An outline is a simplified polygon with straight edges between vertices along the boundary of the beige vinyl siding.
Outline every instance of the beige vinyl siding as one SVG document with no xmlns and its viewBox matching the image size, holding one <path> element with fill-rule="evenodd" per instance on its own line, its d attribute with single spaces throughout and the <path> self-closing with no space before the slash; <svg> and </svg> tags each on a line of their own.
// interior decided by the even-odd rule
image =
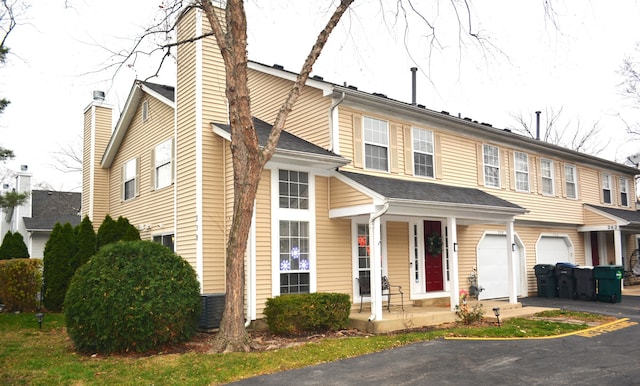
<svg viewBox="0 0 640 386">
<path fill-rule="evenodd" d="M 352 271 L 351 224 L 350 219 L 329 219 L 329 210 L 327 206 L 329 190 L 329 177 L 315 176 L 315 193 L 316 197 L 315 204 L 316 228 L 316 262 L 317 292 L 337 292 L 351 295 L 354 275 Z"/>
<path fill-rule="evenodd" d="M 93 211 L 91 219 L 96 230 L 106 215 L 109 211 L 109 179 L 110 171 L 105 169 L 100 166 L 102 157 L 111 137 L 112 129 L 112 108 L 97 106 L 90 106 L 86 111 L 84 117 L 84 122 L 83 165 L 90 165 L 94 168 L 93 191 L 90 191 L 91 187 L 89 182 L 91 177 L 91 167 L 83 167 L 82 208 L 82 215 L 87 215 L 90 209 Z M 93 141 L 94 147 L 94 156 L 91 160 L 91 141 Z M 93 195 L 93 208 L 90 207 L 91 195 Z M 92 130 L 92 125 L 95 125 L 94 130 Z M 95 134 L 95 138 L 91 137 Z"/>
<path fill-rule="evenodd" d="M 352 206 L 372 204 L 373 201 L 371 197 L 367 196 L 339 180 L 335 178 L 331 178 L 330 183 L 330 190 L 331 194 L 329 199 L 330 201 L 330 208 L 333 209 L 348 207 Z"/>
<path fill-rule="evenodd" d="M 271 170 L 265 169 L 263 173 L 259 184 L 258 193 L 256 197 L 256 284 L 256 316 L 259 319 L 264 317 L 263 313 L 266 300 L 272 296 L 272 257 L 271 234 Z"/>
<path fill-rule="evenodd" d="M 614 221 L 607 217 L 594 212 L 590 210 L 584 210 L 584 225 L 613 225 Z"/>
<path fill-rule="evenodd" d="M 329 138 L 329 110 L 331 106 L 331 100 L 322 96 L 322 91 L 308 86 L 304 86 L 298 100 L 287 119 L 285 129 L 291 133 L 326 149 L 330 147 Z M 249 69 L 249 83 L 252 105 L 252 114 L 270 124 L 274 122 L 278 111 L 290 92 L 293 82 L 267 74 Z"/>
<path fill-rule="evenodd" d="M 408 264 L 409 260 L 409 226 L 407 222 L 402 222 L 388 221 L 386 224 L 387 246 L 387 267 L 389 280 L 392 285 L 400 285 L 405 295 L 405 302 L 409 300 L 410 288 Z M 401 299 L 392 299 L 393 304 Z"/>
<path fill-rule="evenodd" d="M 195 183 L 196 179 L 195 168 L 196 163 L 195 142 L 195 86 L 195 44 L 182 44 L 177 47 L 177 57 L 178 65 L 176 95 L 177 117 L 176 160 L 176 199 L 177 211 L 176 234 L 175 238 L 177 252 L 196 269 L 196 198 Z M 178 40 L 183 40 L 195 37 L 195 11 L 190 11 L 179 20 L 179 30 Z"/>
<path fill-rule="evenodd" d="M 156 99 L 147 95 L 142 98 L 111 167 L 109 190 L 109 215 L 115 219 L 120 216 L 125 216 L 133 226 L 139 227 L 140 235 L 143 240 L 151 240 L 154 234 L 174 233 L 174 203 L 173 188 L 169 187 L 157 190 L 151 188 L 151 177 L 155 167 L 152 163 L 151 153 L 155 146 L 173 137 L 174 131 L 174 110 L 170 107 Z M 133 158 L 137 158 L 136 189 L 136 197 L 126 201 L 122 201 L 122 170 L 125 163 Z M 142 105 L 144 101 L 148 101 L 150 114 L 149 119 L 142 123 Z"/>
</svg>

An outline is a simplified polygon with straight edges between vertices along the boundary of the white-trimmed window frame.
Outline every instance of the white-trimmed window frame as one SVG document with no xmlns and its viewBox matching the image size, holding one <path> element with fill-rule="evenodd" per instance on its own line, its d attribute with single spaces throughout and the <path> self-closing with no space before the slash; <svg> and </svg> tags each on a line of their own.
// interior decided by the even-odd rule
<svg viewBox="0 0 640 386">
<path fill-rule="evenodd" d="M 516 151 L 514 151 L 514 166 L 515 190 L 519 192 L 530 192 L 529 162 L 529 157 L 527 153 Z M 524 159 L 520 158 L 519 160 L 519 155 L 520 157 L 524 156 Z"/>
<path fill-rule="evenodd" d="M 162 233 L 154 234 L 152 236 L 152 241 L 155 242 L 159 243 L 173 251 L 175 251 L 175 233 L 173 232 L 164 232 L 166 233 Z"/>
<path fill-rule="evenodd" d="M 578 187 L 577 166 L 570 164 L 565 164 L 564 166 L 565 196 L 570 199 L 578 199 Z M 570 194 L 570 187 L 574 188 L 572 189 L 574 194 Z M 568 172 L 571 171 L 571 173 Z"/>
<path fill-rule="evenodd" d="M 138 194 L 137 190 L 138 188 L 137 184 L 138 174 L 138 158 L 133 158 L 124 163 L 122 170 L 123 175 L 122 178 L 122 197 L 123 201 L 133 200 Z"/>
<path fill-rule="evenodd" d="M 500 167 L 500 148 L 494 145 L 486 144 L 482 144 L 483 156 L 483 169 L 484 179 L 483 177 L 485 187 L 497 188 L 501 188 L 501 180 L 500 176 L 501 172 Z M 494 170 L 495 175 L 490 175 L 487 171 Z M 492 153 L 495 152 L 495 154 L 487 153 L 490 149 Z"/>
<path fill-rule="evenodd" d="M 435 150 L 434 135 L 433 131 L 417 127 L 412 127 L 412 143 L 413 165 L 414 176 L 430 178 L 435 178 Z M 427 163 L 430 157 L 431 164 L 423 163 L 425 164 L 418 164 L 417 160 L 419 157 L 426 158 Z M 419 170 L 425 169 L 425 172 L 421 174 Z"/>
<path fill-rule="evenodd" d="M 620 201 L 619 202 L 621 207 L 630 207 L 629 194 L 629 181 L 628 179 L 624 177 L 620 177 L 619 180 Z"/>
<path fill-rule="evenodd" d="M 171 185 L 173 182 L 173 139 L 168 139 L 155 146 L 153 155 L 154 163 L 153 167 L 154 179 L 154 189 L 158 190 Z"/>
<path fill-rule="evenodd" d="M 555 196 L 555 182 L 554 161 L 546 158 L 540 158 L 540 167 L 541 185 L 540 190 L 543 195 L 550 196 Z M 545 181 L 549 181 L 549 185 L 552 190 L 549 192 L 545 191 Z M 548 163 L 548 169 L 549 175 L 545 175 L 546 169 L 544 166 L 545 163 Z"/>
<path fill-rule="evenodd" d="M 390 168 L 390 139 L 389 122 L 384 120 L 367 116 L 363 116 L 362 122 L 363 128 L 364 163 L 365 169 L 389 172 Z M 385 155 L 386 159 L 385 165 L 378 166 L 377 163 L 381 163 L 382 159 L 378 155 L 374 156 L 371 152 L 375 149 L 382 150 L 384 149 L 386 153 Z M 374 166 L 373 161 L 378 161 Z"/>
<path fill-rule="evenodd" d="M 309 293 L 316 292 L 317 285 L 316 278 L 316 243 L 315 236 L 316 232 L 315 215 L 315 176 L 313 172 L 308 170 L 292 168 L 291 166 L 274 163 L 269 168 L 271 175 L 271 202 L 272 214 L 271 218 L 272 236 L 272 296 L 277 296 L 281 294 L 280 285 L 280 276 L 281 272 L 280 267 L 280 221 L 296 221 L 308 223 L 309 239 L 308 237 L 309 249 L 308 253 L 309 259 Z M 280 208 L 280 196 L 279 192 L 280 180 L 280 170 L 286 170 L 308 173 L 308 191 L 309 209 Z"/>
<path fill-rule="evenodd" d="M 605 204 L 612 204 L 613 202 L 612 187 L 612 176 L 609 174 L 602 174 L 601 178 L 602 196 L 602 202 Z"/>
</svg>

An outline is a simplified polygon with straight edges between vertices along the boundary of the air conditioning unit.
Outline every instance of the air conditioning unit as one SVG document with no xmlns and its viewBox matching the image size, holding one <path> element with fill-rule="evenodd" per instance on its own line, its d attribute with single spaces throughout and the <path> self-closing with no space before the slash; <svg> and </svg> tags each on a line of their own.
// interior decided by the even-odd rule
<svg viewBox="0 0 640 386">
<path fill-rule="evenodd" d="M 213 294 L 201 294 L 201 300 L 202 308 L 199 323 L 199 329 L 205 331 L 219 328 L 224 309 L 225 299 L 225 293 L 215 293 Z"/>
</svg>

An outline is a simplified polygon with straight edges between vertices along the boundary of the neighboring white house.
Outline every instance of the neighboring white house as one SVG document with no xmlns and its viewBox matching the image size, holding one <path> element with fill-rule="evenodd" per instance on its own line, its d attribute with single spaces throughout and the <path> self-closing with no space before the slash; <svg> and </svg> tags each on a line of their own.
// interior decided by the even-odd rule
<svg viewBox="0 0 640 386">
<path fill-rule="evenodd" d="M 3 209 L 0 213 L 0 243 L 7 231 L 18 232 L 22 235 L 29 252 L 30 257 L 42 258 L 44 247 L 56 223 L 60 222 L 62 224 L 69 222 L 74 227 L 80 223 L 81 192 L 63 192 L 43 190 L 32 190 L 31 185 L 32 174 L 28 172 L 26 166 L 22 166 L 16 176 L 15 187 L 11 188 L 7 186 L 3 187 L 2 194 L 10 189 L 20 193 L 28 193 L 28 197 L 23 205 L 10 209 Z"/>
</svg>

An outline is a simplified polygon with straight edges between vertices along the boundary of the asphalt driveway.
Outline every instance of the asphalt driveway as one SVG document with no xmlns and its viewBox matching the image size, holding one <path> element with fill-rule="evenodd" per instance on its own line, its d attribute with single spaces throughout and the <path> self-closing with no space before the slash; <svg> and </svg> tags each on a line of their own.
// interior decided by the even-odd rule
<svg viewBox="0 0 640 386">
<path fill-rule="evenodd" d="M 623 295 L 621 303 L 606 303 L 555 298 L 551 299 L 534 297 L 520 299 L 524 306 L 531 305 L 601 313 L 629 319 L 627 323 L 620 323 L 618 327 L 595 332 L 589 335 L 578 335 L 548 339 L 499 340 L 446 340 L 442 339 L 414 344 L 387 351 L 315 366 L 252 378 L 235 383 L 241 385 L 490 385 L 640 385 L 640 323 L 640 297 Z"/>
</svg>

